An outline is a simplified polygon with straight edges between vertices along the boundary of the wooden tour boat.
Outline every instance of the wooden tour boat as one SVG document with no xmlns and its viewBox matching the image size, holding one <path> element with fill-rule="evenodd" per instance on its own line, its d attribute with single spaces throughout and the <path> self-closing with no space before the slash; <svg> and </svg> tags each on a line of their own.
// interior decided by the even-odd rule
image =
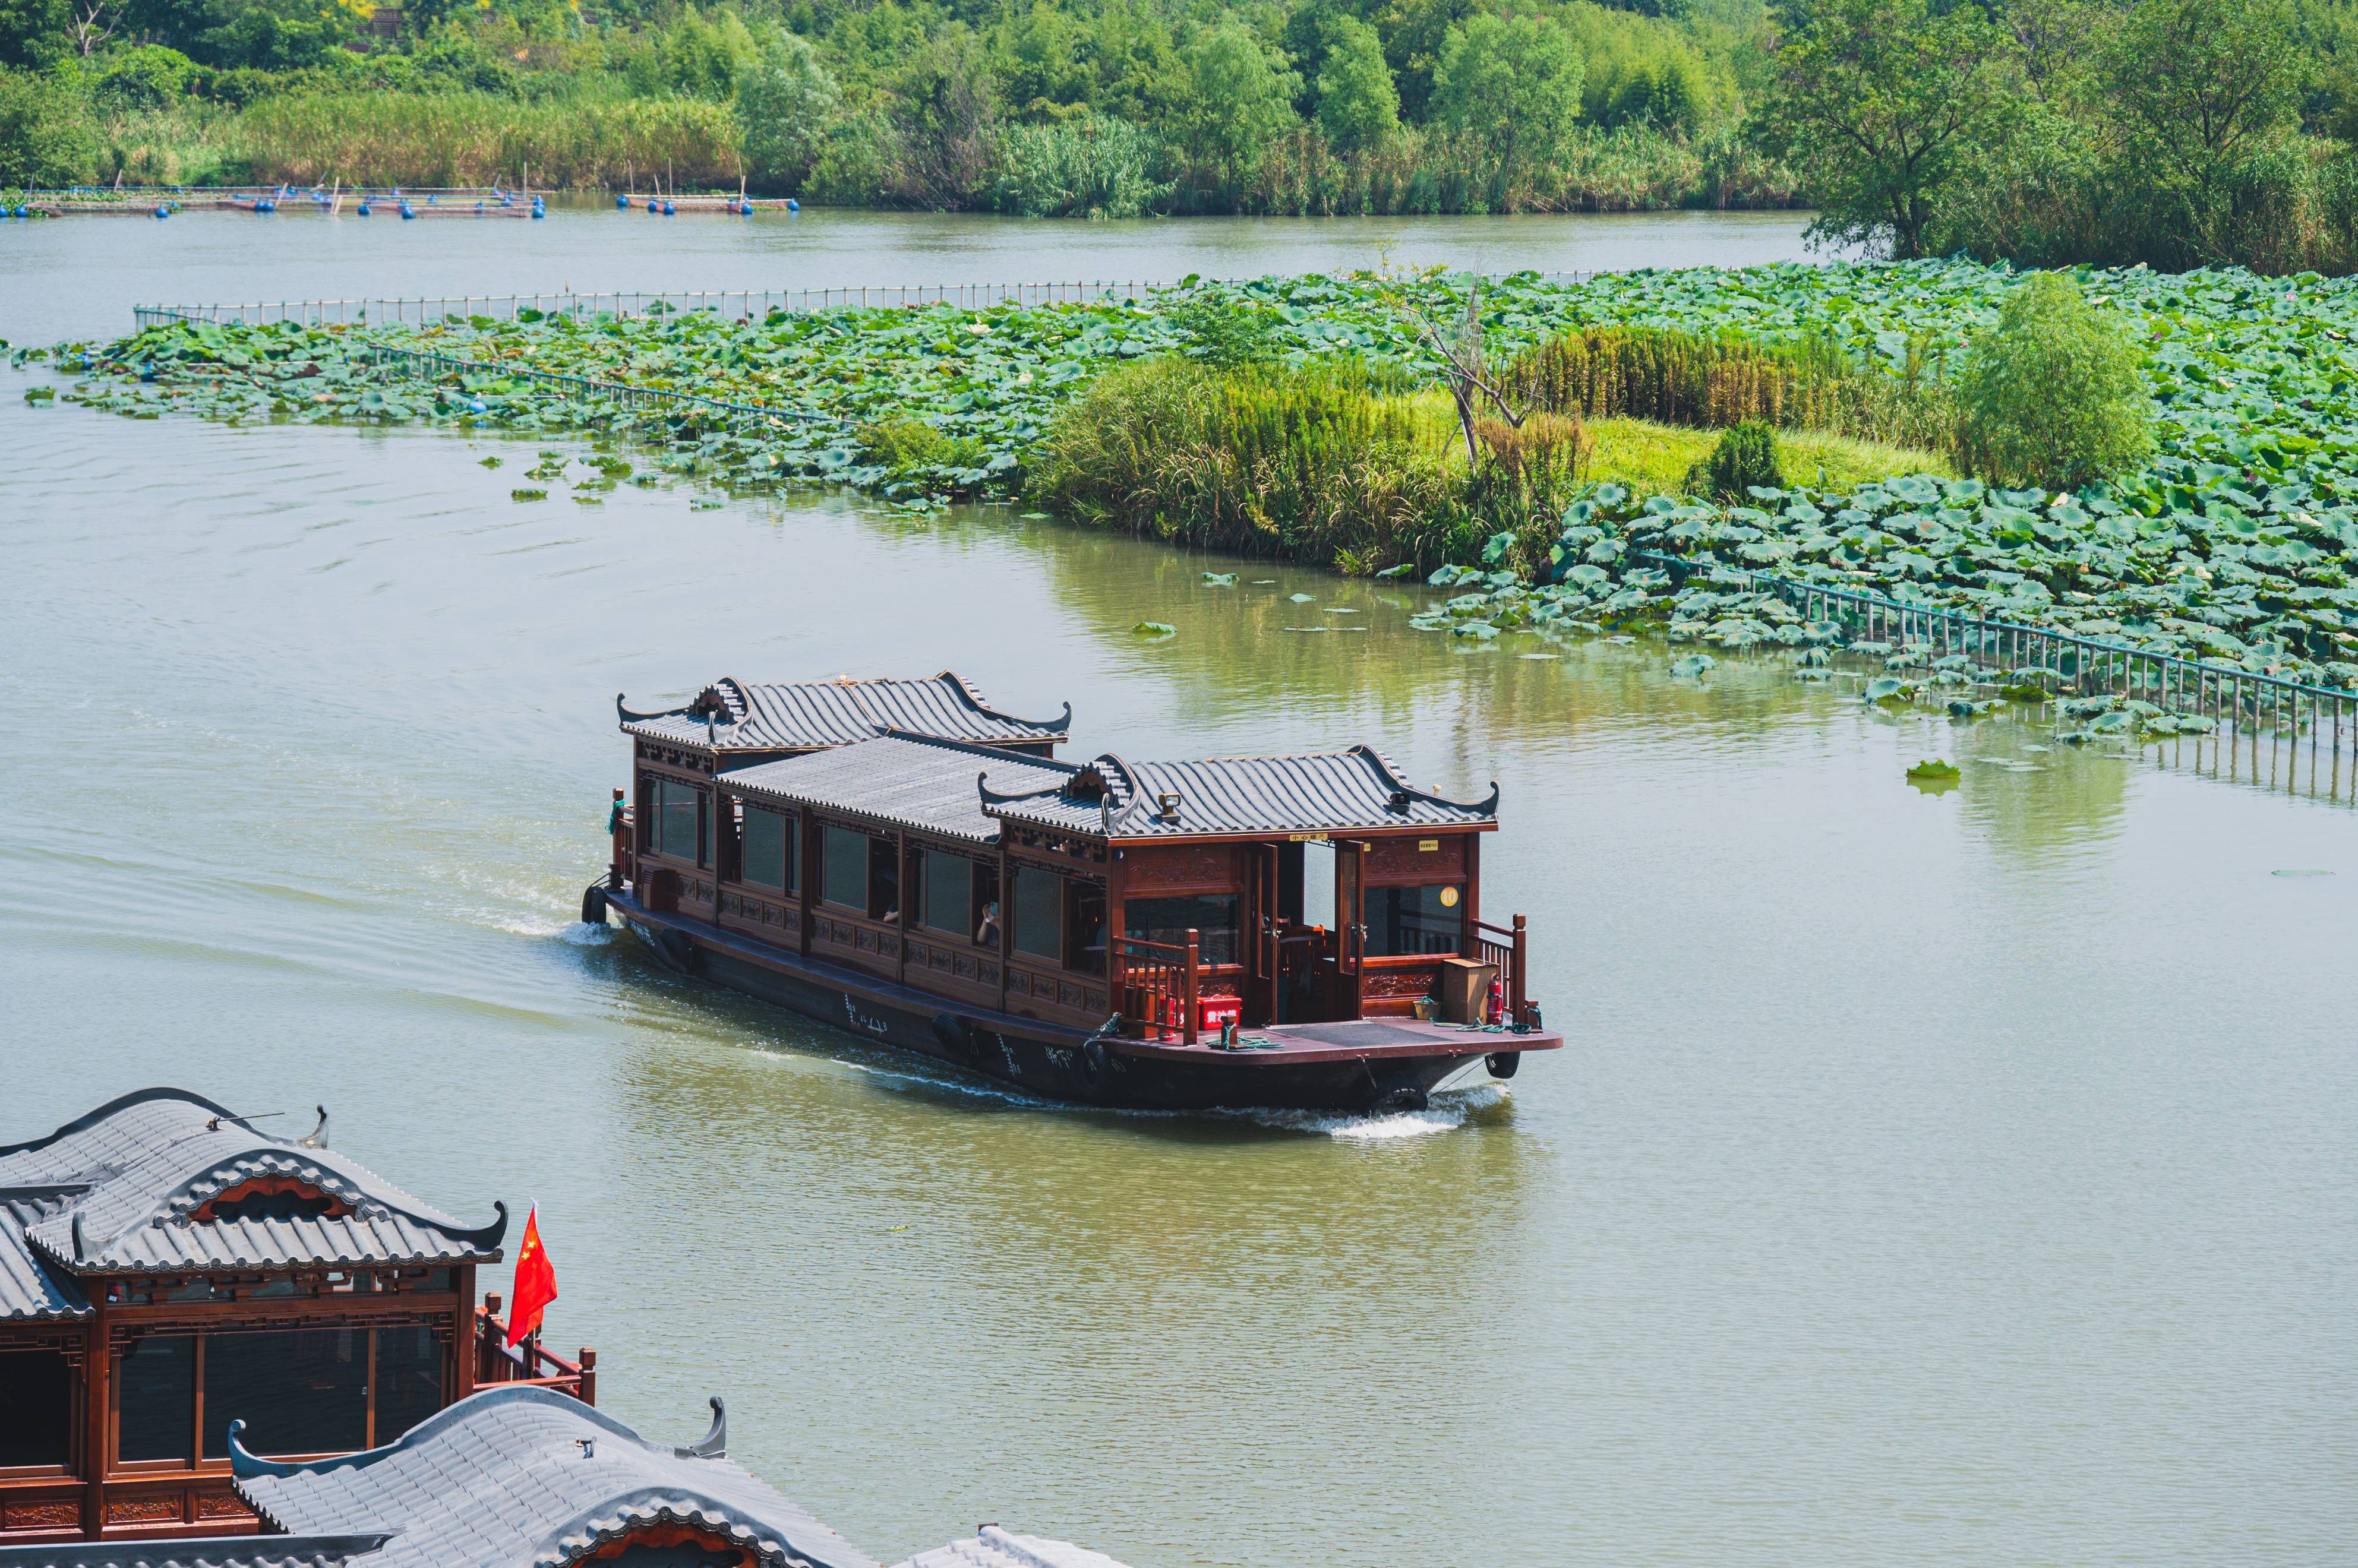
<svg viewBox="0 0 2358 1568">
<path fill-rule="evenodd" d="M 684 708 L 618 714 L 633 748 L 633 790 L 614 792 L 608 875 L 585 893 L 584 920 L 620 918 L 665 963 L 896 1047 L 944 1060 L 1044 1096 L 1124 1108 L 1278 1107 L 1351 1110 L 1422 1108 L 1432 1087 L 1478 1059 L 1498 1077 L 1512 1076 L 1523 1053 L 1560 1047 L 1526 990 L 1525 921 L 1491 925 L 1479 918 L 1480 838 L 1497 827 L 1498 792 L 1468 803 L 1414 787 L 1376 750 L 1138 763 L 1109 754 L 1078 763 L 1055 758 L 1071 719 L 1022 720 L 992 708 L 957 676 L 930 679 L 714 684 Z"/>
</svg>

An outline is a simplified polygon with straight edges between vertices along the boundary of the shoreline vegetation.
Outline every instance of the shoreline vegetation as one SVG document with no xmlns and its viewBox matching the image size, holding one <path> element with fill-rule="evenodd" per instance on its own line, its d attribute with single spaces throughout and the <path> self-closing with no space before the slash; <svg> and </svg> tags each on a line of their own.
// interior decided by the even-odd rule
<svg viewBox="0 0 2358 1568">
<path fill-rule="evenodd" d="M 223 420 L 396 423 L 590 437 L 589 466 L 548 450 L 519 500 L 687 479 L 748 492 L 813 481 L 858 487 L 915 516 L 960 499 L 1022 503 L 1085 524 L 1460 589 L 1416 623 L 1468 641 L 1644 621 L 1728 648 L 1808 643 L 1814 633 L 1744 572 L 1852 589 L 2342 687 L 2358 687 L 2357 280 L 2124 269 L 2022 273 L 1952 261 L 1604 275 L 1577 284 L 1425 272 L 1190 283 L 1136 302 L 772 313 L 759 320 L 667 309 L 623 319 L 540 315 L 352 328 L 177 323 L 53 356 L 74 382 L 62 397 L 139 418 L 176 410 Z M 543 373 L 758 406 L 633 407 Z M 402 358 L 420 352 L 469 362 L 466 371 Z"/>
<path fill-rule="evenodd" d="M 739 189 L 825 204 L 1066 217 L 1497 213 L 1806 206 L 1814 240 L 1897 260 L 1952 254 L 2030 265 L 2244 266 L 2270 275 L 2358 268 L 2358 14 L 2340 0 L 613 0 L 591 14 L 568 0 L 410 0 L 395 9 L 362 0 L 0 0 L 0 188 L 245 183 Z"/>
</svg>

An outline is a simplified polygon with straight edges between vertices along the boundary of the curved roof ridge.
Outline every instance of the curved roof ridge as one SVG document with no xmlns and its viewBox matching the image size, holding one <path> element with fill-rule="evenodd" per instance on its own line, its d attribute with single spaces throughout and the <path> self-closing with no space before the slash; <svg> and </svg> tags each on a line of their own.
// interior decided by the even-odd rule
<svg viewBox="0 0 2358 1568">
<path fill-rule="evenodd" d="M 1448 807 L 1495 815 L 1500 797 L 1500 788 L 1497 780 L 1490 781 L 1490 794 L 1480 802 L 1462 801 L 1408 783 L 1400 769 L 1388 756 L 1374 746 L 1362 743 L 1349 748 L 1349 753 L 1365 755 L 1395 790 L 1413 797 Z"/>
<path fill-rule="evenodd" d="M 878 731 L 871 740 L 894 740 L 949 752 L 961 752 L 1001 762 L 1013 762 L 1024 766 L 1074 771 L 1079 764 L 1054 759 L 1011 752 L 1005 747 L 953 739 L 888 725 L 880 725 Z M 850 744 L 856 746 L 867 742 L 856 741 Z"/>
<path fill-rule="evenodd" d="M 543 1531 L 530 1559 L 535 1568 L 563 1568 L 595 1556 L 600 1549 L 651 1523 L 683 1523 L 709 1529 L 750 1550 L 763 1564 L 788 1563 L 798 1554 L 796 1547 L 782 1534 L 750 1521 L 745 1510 L 698 1488 L 648 1483 L 613 1495 L 580 1509 L 566 1520 Z"/>
<path fill-rule="evenodd" d="M 434 1413 L 392 1442 L 368 1450 L 327 1459 L 305 1461 L 274 1461 L 253 1454 L 242 1443 L 243 1420 L 233 1420 L 228 1439 L 233 1482 L 254 1477 L 316 1476 L 367 1468 L 397 1454 L 420 1447 L 483 1410 L 504 1404 L 541 1405 L 658 1454 L 676 1454 L 682 1451 L 649 1440 L 611 1415 L 571 1396 L 533 1384 L 501 1384 L 483 1389 Z"/>
<path fill-rule="evenodd" d="M 227 1121 L 235 1122 L 266 1140 L 270 1136 L 252 1128 L 248 1120 L 195 1092 L 163 1085 L 126 1093 L 64 1124 L 45 1136 L 21 1143 L 0 1146 L 0 1158 L 42 1150 L 79 1132 L 87 1130 L 137 1105 L 177 1099 L 199 1107 Z"/>
<path fill-rule="evenodd" d="M 1016 725 L 1068 734 L 1073 712 L 1069 699 L 1064 703 L 1061 714 L 1055 719 L 1033 719 L 1021 717 L 991 706 L 971 682 L 955 671 L 944 670 L 935 678 L 949 682 L 960 691 L 969 705 L 979 712 Z"/>
</svg>

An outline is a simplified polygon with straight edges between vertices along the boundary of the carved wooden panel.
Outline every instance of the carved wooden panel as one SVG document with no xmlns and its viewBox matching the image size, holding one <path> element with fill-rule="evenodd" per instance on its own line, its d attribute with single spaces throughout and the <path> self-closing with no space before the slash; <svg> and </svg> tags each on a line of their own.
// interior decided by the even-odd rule
<svg viewBox="0 0 2358 1568">
<path fill-rule="evenodd" d="M 225 1489 L 220 1493 L 200 1492 L 195 1498 L 195 1514 L 198 1519 L 209 1520 L 253 1520 L 256 1516 L 234 1495 Z"/>
<path fill-rule="evenodd" d="M 1242 870 L 1235 846 L 1174 844 L 1126 848 L 1124 853 L 1124 881 L 1127 892 L 1134 894 L 1148 890 L 1194 889 L 1229 890 L 1242 887 Z"/>
<path fill-rule="evenodd" d="M 1364 970 L 1362 995 L 1372 998 L 1412 998 L 1432 994 L 1436 970 L 1435 967 L 1421 966 L 1395 968 L 1380 968 L 1370 966 Z"/>
<path fill-rule="evenodd" d="M 78 1527 L 81 1521 L 81 1507 L 76 1499 L 50 1499 L 9 1501 L 0 1505 L 0 1530 L 55 1530 Z"/>
<path fill-rule="evenodd" d="M 1394 883 L 1430 882 L 1461 878 L 1465 875 L 1466 840 L 1472 836 L 1463 833 L 1442 833 L 1420 838 L 1402 837 L 1374 839 L 1362 856 L 1363 872 L 1368 881 Z M 1421 847 L 1428 844 L 1435 847 L 1429 850 Z"/>
<path fill-rule="evenodd" d="M 158 1522 L 178 1522 L 185 1518 L 185 1503 L 182 1496 L 177 1492 L 159 1496 L 108 1497 L 105 1508 L 105 1522 L 110 1525 Z"/>
</svg>

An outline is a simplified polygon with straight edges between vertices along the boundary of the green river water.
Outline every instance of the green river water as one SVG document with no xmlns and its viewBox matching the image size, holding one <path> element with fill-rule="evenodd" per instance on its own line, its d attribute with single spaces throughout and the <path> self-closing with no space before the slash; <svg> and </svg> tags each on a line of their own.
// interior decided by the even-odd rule
<svg viewBox="0 0 2358 1568">
<path fill-rule="evenodd" d="M 536 1202 L 562 1291 L 550 1336 L 601 1351 L 601 1403 L 655 1437 L 700 1434 L 708 1392 L 730 1398 L 733 1455 L 885 1561 L 993 1521 L 1087 1542 L 1143 1568 L 1417 1563 L 1633 1565 L 2306 1564 L 2344 1560 L 2358 1531 L 2358 1100 L 2348 975 L 2358 919 L 2358 818 L 2348 786 L 2227 782 L 2181 753 L 2051 752 L 2035 723 L 1883 714 L 1765 657 L 1674 680 L 1659 641 L 1455 646 L 1403 624 L 1428 590 L 1178 553 L 979 509 L 916 524 L 825 494 L 692 510 L 686 487 L 517 505 L 507 493 L 532 446 L 427 432 L 216 427 L 29 406 L 0 385 L 0 1141 L 26 1138 L 129 1087 L 177 1082 L 243 1108 L 333 1111 L 337 1145 L 459 1214 Z M 1076 707 L 1075 753 L 1204 754 L 1377 741 L 1423 782 L 1505 798 L 1483 878 L 1487 914 L 1531 917 L 1534 989 L 1569 1048 L 1412 1117 L 1120 1116 L 1030 1105 L 660 971 L 627 941 L 572 923 L 626 759 L 611 699 L 686 696 L 708 680 L 950 668 L 1019 713 Z M 543 224 L 92 218 L 0 230 L 0 334 L 22 342 L 125 330 L 134 300 L 1227 274 L 1403 260 L 1564 269 L 1793 255 L 1798 217 L 1035 226 L 935 218 L 651 219 L 588 212 Z M 1903 773 L 1933 754 L 1959 762 L 1961 787 L 1926 795 Z"/>
</svg>

